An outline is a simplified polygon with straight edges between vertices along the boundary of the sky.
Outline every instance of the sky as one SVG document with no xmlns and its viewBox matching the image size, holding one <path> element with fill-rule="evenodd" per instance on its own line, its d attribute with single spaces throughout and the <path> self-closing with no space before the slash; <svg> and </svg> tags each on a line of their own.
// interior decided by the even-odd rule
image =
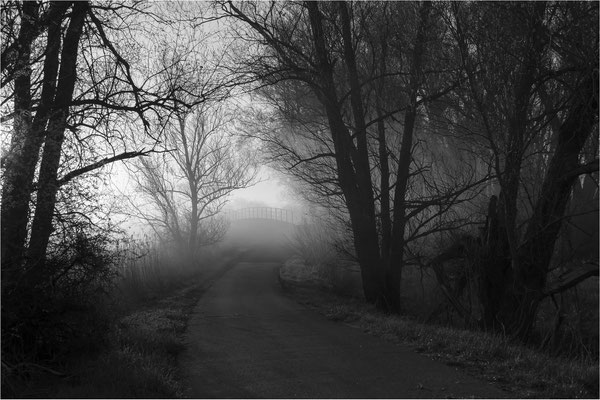
<svg viewBox="0 0 600 400">
<path fill-rule="evenodd" d="M 227 204 L 223 211 L 233 211 L 249 207 L 269 207 L 286 209 L 301 214 L 305 211 L 304 203 L 289 185 L 289 179 L 269 166 L 263 165 L 258 172 L 256 184 L 247 188 L 237 190 L 231 193 Z M 128 205 L 129 201 L 136 196 L 136 183 L 123 163 L 114 163 L 110 169 L 110 179 L 108 183 L 110 192 L 114 194 L 114 198 L 126 209 L 130 209 Z M 141 235 L 151 232 L 146 223 L 133 216 L 123 214 L 119 219 L 123 228 L 133 235 Z"/>
<path fill-rule="evenodd" d="M 257 183 L 253 186 L 235 191 L 231 195 L 225 209 L 231 211 L 247 207 L 268 207 L 289 209 L 297 212 L 304 206 L 289 186 L 289 180 L 271 168 L 263 165 L 260 169 L 257 178 Z M 142 201 L 141 197 L 136 192 L 136 182 L 124 162 L 118 162 L 104 167 L 103 171 L 107 172 L 108 181 L 102 193 L 108 195 L 108 201 L 114 202 L 116 206 L 124 211 L 114 218 L 122 221 L 122 227 L 133 233 L 137 233 L 148 230 L 148 224 L 133 216 L 135 212 L 131 206 L 132 201 L 139 205 Z M 204 25 L 202 29 L 208 32 L 206 42 L 210 48 L 212 43 L 220 37 L 209 35 L 218 28 L 218 21 Z M 7 125 L 3 123 L 0 132 L 0 152 L 8 147 L 7 141 L 9 137 L 5 132 Z M 168 35 L 173 35 L 172 31 L 165 31 L 156 37 L 166 40 Z M 145 42 L 145 38 L 140 38 L 140 42 Z M 133 160 L 127 160 L 126 163 L 133 163 Z M 138 148 L 145 148 L 141 144 Z M 196 5 L 189 3 L 194 8 Z M 149 51 L 148 56 L 153 55 Z"/>
<path fill-rule="evenodd" d="M 261 206 L 279 208 L 285 208 L 291 206 L 297 205 L 292 190 L 284 181 L 280 173 L 267 166 L 261 166 L 258 173 L 256 184 L 247 188 L 234 191 L 231 196 L 227 209 L 236 209 L 251 206 Z"/>
</svg>

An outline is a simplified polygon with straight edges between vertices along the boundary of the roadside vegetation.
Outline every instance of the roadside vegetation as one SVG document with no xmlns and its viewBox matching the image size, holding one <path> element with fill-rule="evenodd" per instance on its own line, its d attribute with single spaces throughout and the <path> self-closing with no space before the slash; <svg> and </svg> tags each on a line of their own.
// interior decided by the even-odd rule
<svg viewBox="0 0 600 400">
<path fill-rule="evenodd" d="M 520 398 L 598 398 L 598 362 L 590 359 L 553 356 L 544 351 L 512 342 L 501 336 L 483 332 L 471 331 L 444 325 L 426 324 L 413 317 L 407 316 L 386 314 L 361 300 L 331 293 L 322 289 L 310 288 L 292 283 L 288 285 L 290 295 L 300 302 L 312 308 L 334 321 L 343 322 L 392 342 L 410 345 L 417 351 L 427 356 L 463 370 L 469 374 L 498 385 L 511 397 Z"/>
<path fill-rule="evenodd" d="M 176 383 L 175 360 L 189 307 L 207 278 L 232 256 L 231 252 L 217 249 L 228 225 L 218 216 L 232 191 L 247 186 L 254 179 L 253 158 L 235 149 L 231 134 L 234 113 L 227 102 L 231 89 L 229 74 L 220 74 L 220 55 L 213 56 L 212 32 L 203 30 L 208 4 L 197 2 L 140 3 L 79 1 L 50 2 L 42 0 L 1 2 L 2 68 L 1 217 L 2 397 L 171 397 L 181 393 Z M 151 240 L 131 241 L 118 221 L 124 217 L 142 230 L 156 234 Z M 125 183 L 129 171 L 134 184 Z"/>
<path fill-rule="evenodd" d="M 598 6 L 583 2 L 424 2 L 276 2 L 260 7 L 251 2 L 224 2 L 223 14 L 241 23 L 245 40 L 253 44 L 252 51 L 238 53 L 238 64 L 264 85 L 256 92 L 257 104 L 247 117 L 246 134 L 264 145 L 266 159 L 299 182 L 305 198 L 341 220 L 340 228 L 351 232 L 351 252 L 361 273 L 364 299 L 384 311 L 399 312 L 412 308 L 403 298 L 414 264 L 429 264 L 444 294 L 467 324 L 529 340 L 545 300 L 598 273 L 598 40 L 582 41 L 581 37 L 598 37 Z M 558 303 L 557 314 L 569 313 Z"/>
<path fill-rule="evenodd" d="M 556 332 L 552 313 L 543 313 L 537 324 L 536 339 L 525 344 L 506 335 L 474 329 L 466 329 L 448 301 L 443 299 L 432 272 L 425 269 L 407 277 L 403 300 L 413 305 L 401 314 L 389 314 L 364 301 L 361 290 L 360 277 L 348 256 L 343 257 L 339 250 L 340 241 L 336 244 L 325 233 L 331 229 L 321 224 L 300 227 L 291 245 L 297 253 L 281 267 L 280 274 L 282 284 L 291 297 L 334 321 L 342 322 L 392 342 L 412 346 L 415 351 L 465 371 L 471 375 L 498 385 L 511 397 L 522 398 L 597 398 L 599 382 L 597 331 L 598 311 L 598 282 L 589 281 L 578 290 L 578 306 L 582 311 L 563 316 L 565 325 Z M 560 301 L 572 301 L 572 293 L 565 293 Z M 433 312 L 440 308 L 440 297 L 442 312 Z"/>
<path fill-rule="evenodd" d="M 78 305 L 73 297 L 64 303 L 61 312 L 67 318 L 60 319 L 54 314 L 48 315 L 46 320 L 38 320 L 37 340 L 52 341 L 59 334 L 63 341 L 45 349 L 51 357 L 44 358 L 3 352 L 2 397 L 94 398 L 174 398 L 183 396 L 177 368 L 177 356 L 183 348 L 182 337 L 189 316 L 198 299 L 213 281 L 233 264 L 236 254 L 233 250 L 213 246 L 203 249 L 195 260 L 183 257 L 147 238 L 143 241 L 128 241 L 125 247 L 118 250 L 122 264 L 106 266 L 115 269 L 114 279 L 103 294 L 95 297 L 95 304 Z M 27 356 L 34 362 L 8 363 L 18 357 L 25 360 Z M 89 317 L 82 322 L 81 313 L 88 313 Z M 44 321 L 53 324 L 44 326 Z M 63 342 L 70 344 L 65 349 Z"/>
</svg>

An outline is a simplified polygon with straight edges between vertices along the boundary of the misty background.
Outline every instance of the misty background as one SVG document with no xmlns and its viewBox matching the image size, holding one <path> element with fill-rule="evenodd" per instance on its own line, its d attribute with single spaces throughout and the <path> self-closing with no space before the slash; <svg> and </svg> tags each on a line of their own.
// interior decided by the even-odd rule
<svg viewBox="0 0 600 400">
<path fill-rule="evenodd" d="M 129 362 L 152 366 L 128 380 L 144 388 L 139 395 L 178 396 L 176 360 L 191 309 L 209 284 L 242 261 L 279 263 L 280 282 L 313 288 L 314 303 L 329 307 L 319 292 L 340 296 L 343 308 L 358 304 L 369 306 L 369 313 L 399 316 L 415 323 L 502 338 L 502 344 L 517 343 L 548 357 L 565 357 L 575 363 L 559 378 L 546 371 L 545 382 L 577 381 L 576 388 L 554 388 L 542 395 L 597 394 L 598 326 L 598 2 L 269 2 L 257 1 L 112 2 L 3 1 L 1 5 L 2 63 L 1 101 L 2 395 L 17 396 L 45 376 L 71 376 L 59 370 L 99 352 L 101 365 L 118 365 L 123 374 Z M 149 381 L 160 382 L 158 390 L 143 386 Z"/>
</svg>

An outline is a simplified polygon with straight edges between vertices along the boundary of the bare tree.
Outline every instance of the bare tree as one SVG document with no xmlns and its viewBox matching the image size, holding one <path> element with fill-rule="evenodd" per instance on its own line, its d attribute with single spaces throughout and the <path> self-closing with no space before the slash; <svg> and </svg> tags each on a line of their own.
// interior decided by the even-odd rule
<svg viewBox="0 0 600 400">
<path fill-rule="evenodd" d="M 179 90 L 159 79 L 167 73 L 174 73 L 180 64 L 193 65 L 189 61 L 196 53 L 185 55 L 167 65 L 150 64 L 144 57 L 152 54 L 153 39 L 162 34 L 169 36 L 182 25 L 197 26 L 200 20 L 182 16 L 177 5 L 114 1 L 109 2 L 73 1 L 41 1 L 9 1 L 0 3 L 2 39 L 1 50 L 2 131 L 7 133 L 7 146 L 2 149 L 2 198 L 0 216 L 1 238 L 3 370 L 20 371 L 11 366 L 25 361 L 44 362 L 64 354 L 65 344 L 79 335 L 87 335 L 98 326 L 93 323 L 102 290 L 114 283 L 115 266 L 118 262 L 116 232 L 98 194 L 97 180 L 106 165 L 152 153 L 161 133 L 159 128 L 174 112 L 182 112 L 203 101 L 220 89 L 220 83 L 194 87 L 183 100 L 179 98 Z M 180 50 L 182 41 L 172 40 L 170 44 L 174 51 Z M 138 147 L 132 142 L 132 136 L 144 143 Z"/>
<path fill-rule="evenodd" d="M 177 13 L 166 13 L 149 4 L 137 3 L 131 6 L 118 3 L 98 4 L 86 2 L 8 2 L 2 4 L 3 32 L 2 62 L 3 120 L 12 126 L 10 147 L 3 158 L 3 176 L 1 222 L 2 228 L 2 275 L 11 272 L 19 273 L 25 264 L 33 280 L 43 264 L 52 230 L 57 195 L 63 185 L 80 176 L 110 163 L 140 156 L 152 150 L 141 148 L 129 149 L 126 138 L 130 129 L 148 134 L 155 119 L 203 101 L 212 90 L 204 87 L 201 92 L 190 93 L 184 102 L 176 100 L 172 88 L 158 83 L 156 76 L 163 71 L 150 71 L 140 60 L 141 49 L 149 43 L 143 36 L 177 24 Z M 129 29 L 122 29 L 124 22 Z"/>
<path fill-rule="evenodd" d="M 256 33 L 255 42 L 261 45 L 262 54 L 253 54 L 239 71 L 250 74 L 264 86 L 277 85 L 279 90 L 266 89 L 266 96 L 272 98 L 288 126 L 280 127 L 279 132 L 293 132 L 289 138 L 260 130 L 254 135 L 266 142 L 274 159 L 282 161 L 296 176 L 310 184 L 332 204 L 342 203 L 349 216 L 357 258 L 361 267 L 364 293 L 367 300 L 389 310 L 399 310 L 401 273 L 404 264 L 407 239 L 420 236 L 408 234 L 410 227 L 444 229 L 440 225 L 433 227 L 431 215 L 424 217 L 424 213 L 441 204 L 450 204 L 466 191 L 463 184 L 416 185 L 418 178 L 429 166 L 415 169 L 414 150 L 427 118 L 423 105 L 444 97 L 452 90 L 456 77 L 452 68 L 438 69 L 429 48 L 436 38 L 443 36 L 439 11 L 430 2 L 387 5 L 380 3 L 243 3 L 223 2 L 224 12 L 239 20 Z M 429 197 L 418 200 L 415 189 L 429 191 Z M 399 19 L 415 21 L 409 24 L 395 25 Z M 409 225 L 409 220 L 420 218 L 422 223 Z M 446 211 L 446 207 L 439 207 L 438 215 Z M 396 18 L 385 18 L 391 12 Z M 436 178 L 443 176 L 438 169 Z"/>
<path fill-rule="evenodd" d="M 138 188 L 149 204 L 136 207 L 141 217 L 148 221 L 155 231 L 180 245 L 192 255 L 202 246 L 216 242 L 224 235 L 226 226 L 217 216 L 226 203 L 229 195 L 235 190 L 250 186 L 256 175 L 256 169 L 251 156 L 235 148 L 231 130 L 233 125 L 231 110 L 227 113 L 220 104 L 206 103 L 190 112 L 178 114 L 176 119 L 169 124 L 164 133 L 164 149 L 162 153 L 139 159 L 133 172 L 138 184 Z"/>
<path fill-rule="evenodd" d="M 486 328 L 499 330 L 524 338 L 528 337 L 533 328 L 539 302 L 547 295 L 546 285 L 554 254 L 555 243 L 561 230 L 573 189 L 581 175 L 598 173 L 597 148 L 588 154 L 583 150 L 598 128 L 598 7 L 587 3 L 541 3 L 452 4 L 451 24 L 463 62 L 466 80 L 462 88 L 462 112 L 471 127 L 471 134 L 483 139 L 500 191 L 492 197 L 476 263 L 480 281 L 480 298 L 483 308 L 481 323 Z M 581 42 L 582 37 L 596 38 Z M 589 276 L 587 268 L 581 275 Z"/>
</svg>

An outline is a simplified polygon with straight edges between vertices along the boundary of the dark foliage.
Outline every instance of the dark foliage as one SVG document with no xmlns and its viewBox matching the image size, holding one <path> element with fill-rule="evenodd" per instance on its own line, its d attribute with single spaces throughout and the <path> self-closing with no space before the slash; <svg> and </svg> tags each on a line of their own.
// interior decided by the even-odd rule
<svg viewBox="0 0 600 400">
<path fill-rule="evenodd" d="M 2 303 L 2 397 L 10 396 L 19 382 L 26 380 L 31 373 L 37 370 L 48 371 L 58 369 L 67 356 L 81 352 L 92 352 L 102 347 L 103 335 L 110 321 L 109 303 L 106 295 L 116 273 L 115 262 L 118 258 L 118 252 L 111 250 L 111 241 L 105 232 L 95 233 L 81 229 L 67 236 L 54 248 L 45 265 L 44 279 L 36 279 L 33 285 L 25 270 L 19 278 L 7 283 L 3 282 Z"/>
</svg>

